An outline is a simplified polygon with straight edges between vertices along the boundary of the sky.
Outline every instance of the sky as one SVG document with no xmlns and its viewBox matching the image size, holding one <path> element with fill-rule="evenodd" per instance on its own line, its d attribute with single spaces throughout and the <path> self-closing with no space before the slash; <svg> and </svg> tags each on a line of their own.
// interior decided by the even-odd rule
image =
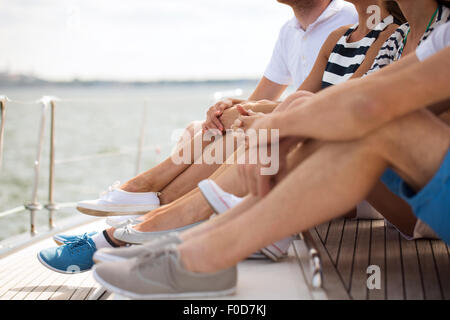
<svg viewBox="0 0 450 320">
<path fill-rule="evenodd" d="M 170 79 L 220 79 L 249 77 L 253 78 L 261 76 L 270 58 L 280 28 L 293 14 L 291 8 L 272 0 L 0 0 L 0 71 L 30 74 L 50 80 L 70 80 L 76 78 L 82 80 L 105 80 L 138 81 Z"/>
</svg>

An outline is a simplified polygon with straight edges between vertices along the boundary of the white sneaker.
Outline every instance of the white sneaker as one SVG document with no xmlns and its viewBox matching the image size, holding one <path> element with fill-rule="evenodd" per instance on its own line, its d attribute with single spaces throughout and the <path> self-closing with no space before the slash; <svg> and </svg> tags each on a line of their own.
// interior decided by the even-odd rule
<svg viewBox="0 0 450 320">
<path fill-rule="evenodd" d="M 160 202 L 158 197 L 159 193 L 155 192 L 129 192 L 119 189 L 120 183 L 116 182 L 111 186 L 109 187 L 108 191 L 102 193 L 99 199 L 81 201 L 77 203 L 77 208 L 79 211 L 88 215 L 99 216 L 112 216 L 135 215 L 144 214 L 160 206 Z"/>
<path fill-rule="evenodd" d="M 292 237 L 288 237 L 276 242 L 265 247 L 260 250 L 264 255 L 274 261 L 277 261 L 282 258 L 286 256 L 288 252 L 288 250 L 294 239 L 294 237 L 290 236 Z"/>
<path fill-rule="evenodd" d="M 217 185 L 213 180 L 205 179 L 198 184 L 199 189 L 204 197 L 212 208 L 218 215 L 236 206 L 245 199 L 226 192 Z M 261 259 L 262 254 L 265 258 L 269 258 L 274 261 L 277 261 L 281 258 L 287 255 L 287 251 L 293 240 L 293 237 L 289 237 L 272 244 L 250 255 L 248 258 L 253 259 Z"/>
<path fill-rule="evenodd" d="M 127 215 L 125 216 L 111 216 L 106 219 L 106 223 L 110 226 L 116 228 L 120 228 L 124 227 L 128 225 L 135 225 L 140 223 L 144 221 L 138 219 L 144 215 Z"/>
<path fill-rule="evenodd" d="M 214 181 L 209 179 L 201 180 L 198 185 L 199 189 L 204 197 L 207 201 L 215 213 L 219 214 L 223 213 L 232 208 L 236 206 L 243 201 L 244 198 L 238 197 L 230 193 L 223 191 Z"/>
</svg>

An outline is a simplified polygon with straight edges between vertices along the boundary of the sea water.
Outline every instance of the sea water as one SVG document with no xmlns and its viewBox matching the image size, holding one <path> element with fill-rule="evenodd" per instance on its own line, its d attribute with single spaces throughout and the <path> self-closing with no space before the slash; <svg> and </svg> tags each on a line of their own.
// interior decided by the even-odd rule
<svg viewBox="0 0 450 320">
<path fill-rule="evenodd" d="M 162 84 L 156 85 L 91 85 L 0 87 L 0 95 L 5 95 L 13 101 L 7 104 L 3 164 L 0 170 L 0 212 L 31 202 L 35 162 L 42 105 L 35 101 L 45 95 L 56 96 L 62 100 L 56 102 L 55 115 L 55 161 L 56 159 L 54 198 L 57 203 L 75 202 L 79 200 L 97 198 L 100 192 L 104 190 L 116 180 L 125 181 L 136 174 L 139 140 L 144 127 L 143 149 L 141 159 L 141 171 L 152 167 L 170 154 L 176 139 L 174 133 L 194 120 L 204 119 L 206 111 L 216 100 L 228 95 L 241 95 L 246 98 L 255 86 L 256 82 L 245 82 Z M 0 240 L 16 234 L 29 231 L 29 215 L 28 211 L 0 218 Z M 49 117 L 47 116 L 44 141 L 44 147 L 42 152 L 38 199 L 40 203 L 47 204 L 48 195 L 49 161 Z M 56 223 L 60 220 L 80 213 L 72 208 L 63 208 L 55 214 Z M 38 212 L 36 218 L 38 230 L 46 228 L 48 216 L 46 209 Z"/>
</svg>

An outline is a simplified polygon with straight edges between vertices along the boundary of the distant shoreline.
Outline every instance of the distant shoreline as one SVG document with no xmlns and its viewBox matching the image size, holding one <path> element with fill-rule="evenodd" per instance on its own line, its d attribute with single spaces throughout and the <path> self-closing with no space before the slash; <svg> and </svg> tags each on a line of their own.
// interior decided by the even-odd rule
<svg viewBox="0 0 450 320">
<path fill-rule="evenodd" d="M 227 79 L 206 79 L 198 80 L 194 79 L 180 80 L 164 80 L 142 81 L 125 81 L 103 80 L 80 80 L 76 79 L 68 81 L 53 81 L 45 80 L 31 76 L 21 75 L 12 75 L 4 73 L 0 73 L 0 86 L 15 87 L 19 86 L 22 87 L 27 86 L 32 87 L 43 86 L 74 87 L 72 86 L 87 87 L 127 87 L 131 86 L 136 87 L 152 86 L 150 87 L 173 86 L 180 86 L 178 85 L 186 86 L 209 85 L 207 84 L 215 85 L 240 84 L 238 85 L 252 84 L 256 84 L 258 80 L 257 78 Z"/>
</svg>

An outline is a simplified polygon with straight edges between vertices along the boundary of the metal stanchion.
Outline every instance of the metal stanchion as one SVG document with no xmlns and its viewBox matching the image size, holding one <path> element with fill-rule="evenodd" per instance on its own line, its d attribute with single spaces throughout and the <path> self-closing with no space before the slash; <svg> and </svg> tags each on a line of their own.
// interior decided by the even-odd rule
<svg viewBox="0 0 450 320">
<path fill-rule="evenodd" d="M 48 198 L 48 202 L 45 207 L 48 211 L 49 215 L 49 219 L 48 221 L 50 229 L 54 229 L 55 225 L 53 217 L 55 211 L 59 209 L 57 205 L 55 204 L 54 199 L 54 189 L 55 167 L 55 100 L 50 100 L 49 104 L 50 104 L 50 148 L 49 171 L 49 183 Z"/>
<path fill-rule="evenodd" d="M 147 109 L 148 101 L 144 100 L 143 110 L 142 115 L 142 120 L 141 124 L 139 140 L 138 145 L 136 160 L 136 174 L 137 176 L 140 172 L 142 155 L 142 151 L 144 144 L 145 134 L 147 115 Z"/>
<path fill-rule="evenodd" d="M 3 152 L 4 138 L 4 133 L 6 114 L 6 104 L 7 98 L 4 96 L 0 96 L 0 121 L 0 170 L 2 167 Z"/>
<path fill-rule="evenodd" d="M 40 163 L 42 151 L 44 140 L 44 136 L 46 119 L 46 115 L 49 103 L 49 100 L 44 97 L 41 101 L 42 105 L 41 120 L 40 126 L 38 134 L 38 140 L 37 151 L 35 160 L 34 165 L 34 180 L 32 192 L 31 203 L 25 205 L 25 208 L 30 211 L 30 231 L 32 235 L 36 235 L 35 215 L 36 211 L 42 210 L 42 205 L 38 201 L 39 178 L 40 174 Z"/>
</svg>

